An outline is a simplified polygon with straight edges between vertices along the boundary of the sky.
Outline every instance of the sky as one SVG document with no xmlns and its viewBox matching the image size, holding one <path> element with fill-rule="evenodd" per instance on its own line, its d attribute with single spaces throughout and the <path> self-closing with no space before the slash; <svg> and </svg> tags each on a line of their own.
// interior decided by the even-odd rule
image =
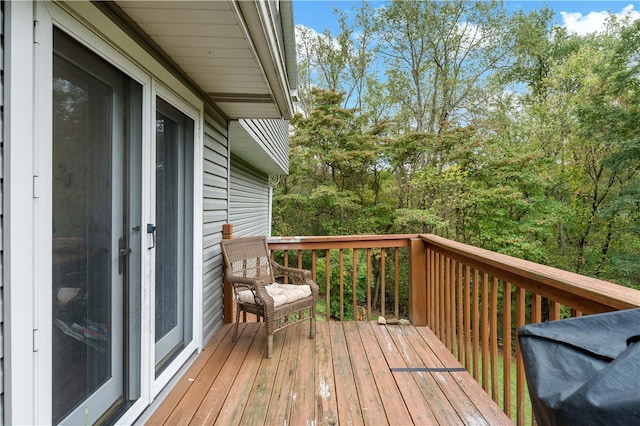
<svg viewBox="0 0 640 426">
<path fill-rule="evenodd" d="M 640 0 L 632 0 L 620 1 L 616 0 L 594 1 L 587 0 L 561 1 L 505 0 L 504 3 L 507 10 L 517 10 L 528 11 L 542 8 L 545 4 L 555 11 L 554 18 L 557 24 L 566 26 L 568 30 L 582 35 L 596 31 L 602 26 L 609 11 L 618 14 L 631 14 L 633 20 L 640 19 Z M 332 34 L 337 34 L 339 30 L 337 19 L 333 12 L 334 8 L 347 11 L 360 5 L 361 1 L 341 0 L 293 0 L 294 21 L 296 25 L 300 24 L 313 29 L 320 33 L 326 28 L 330 29 Z M 383 2 L 375 1 L 374 3 L 380 4 Z"/>
</svg>

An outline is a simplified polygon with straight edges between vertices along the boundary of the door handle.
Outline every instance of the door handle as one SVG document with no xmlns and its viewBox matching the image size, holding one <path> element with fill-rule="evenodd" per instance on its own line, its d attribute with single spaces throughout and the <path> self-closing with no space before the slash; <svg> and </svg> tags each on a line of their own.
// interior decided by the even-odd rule
<svg viewBox="0 0 640 426">
<path fill-rule="evenodd" d="M 120 237 L 118 247 L 119 247 L 118 254 L 118 269 L 119 275 L 122 275 L 124 271 L 127 256 L 132 252 L 132 249 L 126 246 L 125 238 Z"/>
<path fill-rule="evenodd" d="M 147 248 L 150 249 L 148 250 L 155 248 L 156 244 L 156 226 L 152 224 L 147 224 L 147 233 L 152 234 L 152 246 Z"/>
</svg>

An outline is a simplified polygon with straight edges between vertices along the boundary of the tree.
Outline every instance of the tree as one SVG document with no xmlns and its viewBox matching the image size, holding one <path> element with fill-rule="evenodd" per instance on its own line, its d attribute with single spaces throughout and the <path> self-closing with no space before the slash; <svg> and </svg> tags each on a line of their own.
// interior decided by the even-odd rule
<svg viewBox="0 0 640 426">
<path fill-rule="evenodd" d="M 364 3 L 351 21 L 341 14 L 339 35 L 306 33 L 300 38 L 301 112 L 292 122 L 290 176 L 283 178 L 274 195 L 274 233 L 317 235 L 432 232 L 453 239 L 549 265 L 629 285 L 640 282 L 640 44 L 640 24 L 611 19 L 605 32 L 580 37 L 553 25 L 550 9 L 507 16 L 501 2 L 455 2 L 395 1 L 378 11 Z M 374 65 L 385 60 L 386 75 L 377 75 Z"/>
<path fill-rule="evenodd" d="M 396 1 L 376 13 L 369 11 L 376 33 L 379 52 L 384 56 L 387 68 L 387 80 L 390 94 L 410 118 L 414 131 L 439 133 L 454 125 L 464 125 L 466 112 L 476 100 L 475 96 L 478 88 L 489 73 L 508 64 L 510 46 L 507 23 L 509 19 L 500 2 L 472 2 L 456 0 L 444 2 L 422 1 Z"/>
</svg>

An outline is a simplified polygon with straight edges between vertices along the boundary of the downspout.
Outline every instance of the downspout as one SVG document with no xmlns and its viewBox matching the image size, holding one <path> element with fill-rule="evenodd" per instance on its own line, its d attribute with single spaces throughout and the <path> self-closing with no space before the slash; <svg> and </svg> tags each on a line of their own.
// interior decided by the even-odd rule
<svg viewBox="0 0 640 426">
<path fill-rule="evenodd" d="M 227 194 L 226 198 L 227 206 L 226 212 L 227 214 L 226 223 L 230 223 L 230 210 L 231 206 L 230 202 L 231 182 L 231 146 L 232 142 L 231 135 L 231 120 L 227 120 L 227 183 Z"/>
<path fill-rule="evenodd" d="M 269 183 L 268 206 L 268 230 L 267 235 L 272 237 L 272 224 L 273 216 L 272 212 L 273 204 L 273 188 L 278 184 L 280 180 L 280 176 L 276 175 L 277 176 L 269 176 Z"/>
</svg>

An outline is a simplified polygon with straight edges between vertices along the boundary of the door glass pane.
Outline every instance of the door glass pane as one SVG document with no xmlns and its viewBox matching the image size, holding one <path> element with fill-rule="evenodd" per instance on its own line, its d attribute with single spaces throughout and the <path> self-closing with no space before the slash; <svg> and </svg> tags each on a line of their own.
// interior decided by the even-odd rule
<svg viewBox="0 0 640 426">
<path fill-rule="evenodd" d="M 110 328 L 112 275 L 112 193 L 111 88 L 60 58 L 55 58 L 53 92 L 53 267 L 54 312 L 53 361 L 53 394 L 54 420 L 58 419 L 101 385 L 111 376 Z"/>
<path fill-rule="evenodd" d="M 192 333 L 192 263 L 193 171 L 193 131 L 194 121 L 158 97 L 156 119 L 156 216 L 155 311 L 156 373 L 157 376 L 191 339 Z"/>
<path fill-rule="evenodd" d="M 179 219 L 179 185 L 178 172 L 180 124 L 158 112 L 156 119 L 156 219 L 157 225 L 156 260 L 156 343 L 177 325 L 179 312 L 178 275 L 178 235 L 180 226 Z"/>
</svg>

